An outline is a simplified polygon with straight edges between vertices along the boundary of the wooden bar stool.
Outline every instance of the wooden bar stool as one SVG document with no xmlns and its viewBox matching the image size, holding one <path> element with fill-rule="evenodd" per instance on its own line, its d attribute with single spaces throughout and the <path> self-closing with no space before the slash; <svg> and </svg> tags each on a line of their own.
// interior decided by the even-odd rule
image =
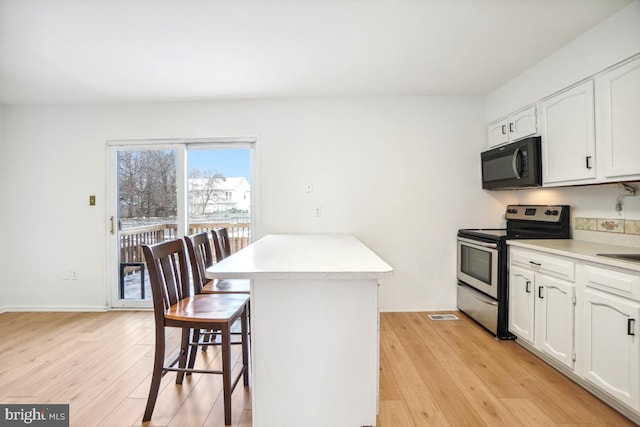
<svg viewBox="0 0 640 427">
<path fill-rule="evenodd" d="M 206 232 L 203 232 L 185 237 L 185 241 L 189 254 L 194 284 L 194 292 L 199 293 L 216 294 L 233 293 L 250 294 L 250 281 L 246 279 L 230 279 L 210 280 L 205 277 L 205 270 L 214 263 L 210 241 Z M 212 235 L 216 252 L 216 261 L 218 262 L 223 259 L 222 254 L 226 257 L 230 254 L 226 249 L 220 249 L 221 242 L 216 230 L 212 230 Z M 227 238 L 227 249 L 228 247 L 228 236 Z"/>
<path fill-rule="evenodd" d="M 222 374 L 225 425 L 231 424 L 231 394 L 242 377 L 245 386 L 249 385 L 247 319 L 248 294 L 229 294 L 209 295 L 203 294 L 191 295 L 187 260 L 182 240 L 175 239 L 154 245 L 144 245 L 143 249 L 152 289 L 155 323 L 155 353 L 152 379 L 143 421 L 150 421 L 157 398 L 162 377 L 169 371 L 177 372 L 176 384 L 181 384 L 185 373 L 207 373 Z M 218 331 L 222 338 L 222 370 L 194 369 L 187 364 L 191 346 L 197 346 L 198 330 L 211 330 Z M 241 319 L 242 367 L 234 380 L 231 376 L 231 325 Z M 181 348 L 177 355 L 169 361 L 165 362 L 166 327 L 182 328 L 182 339 Z"/>
<path fill-rule="evenodd" d="M 249 294 L 250 290 L 250 281 L 242 279 L 234 279 L 212 280 L 206 278 L 205 273 L 206 269 L 213 264 L 213 259 L 211 246 L 207 232 L 203 232 L 187 236 L 184 239 L 190 259 L 194 291 L 197 294 L 233 294 L 237 293 L 244 294 Z M 215 345 L 215 331 L 199 331 L 202 338 L 201 344 L 204 352 L 209 345 Z M 193 366 L 195 362 L 196 352 L 191 352 L 189 360 L 189 366 Z M 250 317 L 250 309 L 248 309 L 248 317 Z M 216 235 L 212 233 L 215 241 Z M 232 334 L 237 334 L 237 332 L 232 332 Z"/>
</svg>

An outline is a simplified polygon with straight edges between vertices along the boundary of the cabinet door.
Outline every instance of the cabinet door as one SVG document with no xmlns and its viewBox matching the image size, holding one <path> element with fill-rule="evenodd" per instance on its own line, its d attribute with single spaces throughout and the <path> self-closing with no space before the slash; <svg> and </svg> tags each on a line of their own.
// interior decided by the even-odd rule
<svg viewBox="0 0 640 427">
<path fill-rule="evenodd" d="M 559 361 L 568 367 L 573 368 L 574 362 L 573 356 L 574 350 L 574 312 L 575 288 L 573 284 L 559 279 L 543 275 L 536 275 L 536 285 L 535 336 L 536 347 Z"/>
<path fill-rule="evenodd" d="M 638 323 L 640 319 L 640 303 L 635 302 L 596 290 L 588 288 L 584 292 L 584 322 L 583 329 L 585 365 L 584 377 L 591 382 L 614 397 L 635 409 L 640 409 L 639 373 L 640 361 L 640 328 Z"/>
<path fill-rule="evenodd" d="M 598 103 L 599 110 L 597 115 L 599 134 L 598 144 L 602 145 L 604 177 L 611 178 L 636 176 L 640 175 L 640 119 L 640 58 L 603 74 L 598 80 L 598 93 L 601 97 Z"/>
<path fill-rule="evenodd" d="M 534 341 L 534 328 L 535 290 L 534 273 L 529 270 L 523 269 L 515 266 L 511 266 L 509 276 L 509 330 L 519 338 L 517 339 L 523 339 L 531 343 Z"/>
<path fill-rule="evenodd" d="M 489 148 L 503 144 L 509 142 L 509 136 L 508 129 L 509 123 L 508 118 L 500 121 L 492 123 L 488 127 L 488 144 Z"/>
<path fill-rule="evenodd" d="M 559 185 L 579 181 L 587 182 L 596 177 L 595 162 L 595 139 L 593 82 L 589 81 L 557 95 L 541 103 L 542 130 L 543 184 Z"/>
<path fill-rule="evenodd" d="M 535 134 L 537 132 L 536 107 L 532 107 L 512 115 L 509 120 L 509 126 L 510 140 L 513 141 Z"/>
</svg>

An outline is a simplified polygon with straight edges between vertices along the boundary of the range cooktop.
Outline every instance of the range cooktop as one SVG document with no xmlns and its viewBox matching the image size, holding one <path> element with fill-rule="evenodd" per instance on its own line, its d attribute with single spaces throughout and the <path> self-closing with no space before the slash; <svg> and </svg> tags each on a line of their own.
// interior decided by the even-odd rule
<svg viewBox="0 0 640 427">
<path fill-rule="evenodd" d="M 501 241 L 511 239 L 563 239 L 570 238 L 570 207 L 566 205 L 509 205 L 506 210 L 505 217 L 507 221 L 507 227 L 503 229 L 480 228 L 476 229 L 460 229 L 457 235 Z"/>
</svg>

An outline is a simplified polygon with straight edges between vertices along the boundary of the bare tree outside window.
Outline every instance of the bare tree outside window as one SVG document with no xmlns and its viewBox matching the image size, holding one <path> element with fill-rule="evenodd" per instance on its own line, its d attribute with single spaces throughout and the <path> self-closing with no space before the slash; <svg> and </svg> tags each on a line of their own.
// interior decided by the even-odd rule
<svg viewBox="0 0 640 427">
<path fill-rule="evenodd" d="M 172 150 L 151 150 L 147 151 L 122 151 L 118 152 L 119 219 L 136 219 L 141 220 L 153 218 L 165 218 L 170 217 L 175 218 L 177 211 L 176 178 L 176 152 Z"/>
<path fill-rule="evenodd" d="M 189 208 L 192 215 L 205 216 L 212 208 L 215 204 L 223 200 L 218 189 L 221 183 L 225 181 L 225 177 L 221 172 L 211 170 L 203 172 L 196 168 L 190 169 L 188 174 Z"/>
</svg>

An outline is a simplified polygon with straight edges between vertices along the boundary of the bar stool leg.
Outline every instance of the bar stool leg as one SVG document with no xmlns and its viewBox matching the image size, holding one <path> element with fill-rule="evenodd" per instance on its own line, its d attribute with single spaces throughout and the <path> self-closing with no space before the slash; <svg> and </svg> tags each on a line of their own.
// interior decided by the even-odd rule
<svg viewBox="0 0 640 427">
<path fill-rule="evenodd" d="M 182 340 L 181 345 L 180 356 L 178 364 L 179 368 L 185 369 L 187 365 L 187 361 L 190 351 L 190 345 L 192 328 L 182 328 Z M 176 380 L 176 384 L 182 384 L 185 375 L 185 371 L 177 372 Z"/>
<path fill-rule="evenodd" d="M 194 368 L 197 351 L 197 345 L 195 346 L 189 345 L 188 350 L 188 366 L 189 370 Z M 193 329 L 192 335 L 191 342 L 195 343 L 199 342 L 200 338 L 200 329 Z M 187 371 L 187 376 L 189 376 L 193 373 Z"/>
<path fill-rule="evenodd" d="M 221 332 L 222 338 L 222 345 L 221 343 L 222 350 L 223 380 L 223 393 L 224 411 L 225 425 L 231 425 L 231 348 L 230 340 L 231 336 L 230 331 L 231 324 L 227 323 Z"/>
<path fill-rule="evenodd" d="M 242 346 L 242 353 L 244 373 L 243 374 L 243 380 L 244 386 L 249 386 L 249 354 L 248 329 L 249 326 L 248 321 L 248 305 L 247 305 L 241 316 Z"/>
<path fill-rule="evenodd" d="M 150 421 L 158 395 L 164 367 L 165 347 L 165 340 L 164 327 L 160 328 L 156 328 L 156 341 L 153 371 L 149 394 L 145 411 L 143 418 L 143 421 Z"/>
</svg>

